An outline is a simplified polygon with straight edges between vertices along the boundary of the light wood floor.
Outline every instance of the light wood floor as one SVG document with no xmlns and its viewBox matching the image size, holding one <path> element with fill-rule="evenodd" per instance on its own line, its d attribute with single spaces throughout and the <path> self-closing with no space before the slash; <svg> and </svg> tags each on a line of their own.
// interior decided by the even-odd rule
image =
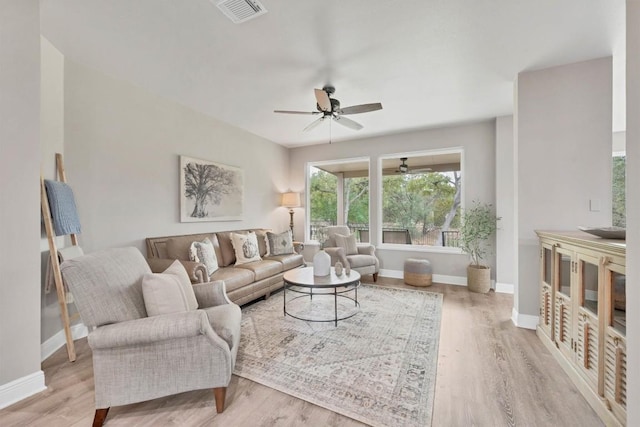
<svg viewBox="0 0 640 427">
<path fill-rule="evenodd" d="M 602 425 L 597 416 L 533 332 L 514 327 L 511 321 L 512 296 L 491 292 L 485 295 L 468 292 L 465 287 L 435 284 L 428 291 L 444 293 L 444 300 L 432 426 L 488 426 L 576 426 L 585 427 Z M 356 421 L 248 380 L 234 376 L 228 389 L 226 409 L 223 414 L 216 414 L 212 391 L 196 391 L 138 404 L 112 408 L 107 418 L 106 426 L 312 426 L 362 426 Z M 93 416 L 93 380 L 90 349 L 84 339 L 77 342 L 78 360 L 73 363 L 67 362 L 65 348 L 61 349 L 43 363 L 48 390 L 31 397 L 0 411 L 0 426 L 90 426 Z M 379 284 L 407 288 L 400 280 L 380 278 Z"/>
</svg>

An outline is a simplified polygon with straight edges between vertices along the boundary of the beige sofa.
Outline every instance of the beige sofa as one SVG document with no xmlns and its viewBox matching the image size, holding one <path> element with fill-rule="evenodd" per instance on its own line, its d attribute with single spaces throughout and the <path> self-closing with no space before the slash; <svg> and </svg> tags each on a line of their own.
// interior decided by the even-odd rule
<svg viewBox="0 0 640 427">
<path fill-rule="evenodd" d="M 261 229 L 253 229 L 208 233 L 146 238 L 147 256 L 147 261 L 153 272 L 162 272 L 176 259 L 180 260 L 187 270 L 193 283 L 202 283 L 218 280 L 224 280 L 226 287 L 227 295 L 232 302 L 241 305 L 264 296 L 268 297 L 272 291 L 282 288 L 284 272 L 304 265 L 303 256 L 297 253 L 273 256 L 266 256 L 267 250 L 267 245 L 264 237 L 269 230 Z M 234 250 L 231 242 L 231 233 L 246 233 L 253 230 L 257 236 L 261 260 L 235 266 L 236 259 Z M 208 237 L 212 241 L 218 262 L 219 269 L 209 276 L 204 265 L 189 260 L 189 249 L 193 241 L 201 241 Z"/>
</svg>

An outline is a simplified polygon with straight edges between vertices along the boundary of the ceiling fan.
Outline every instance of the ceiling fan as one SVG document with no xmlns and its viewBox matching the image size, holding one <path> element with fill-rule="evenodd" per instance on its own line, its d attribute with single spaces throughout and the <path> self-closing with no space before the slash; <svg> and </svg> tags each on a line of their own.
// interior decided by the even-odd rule
<svg viewBox="0 0 640 427">
<path fill-rule="evenodd" d="M 409 168 L 409 166 L 405 162 L 409 159 L 406 157 L 402 157 L 401 159 L 400 157 L 401 163 L 398 167 L 398 169 L 394 172 L 402 174 L 418 173 L 422 173 L 432 171 L 432 169 L 427 167 L 417 168 Z"/>
<path fill-rule="evenodd" d="M 308 131 L 316 127 L 326 119 L 329 118 L 342 125 L 353 130 L 359 130 L 363 128 L 361 124 L 342 116 L 346 115 L 357 114 L 374 111 L 382 109 L 381 103 L 362 104 L 341 108 L 339 100 L 330 97 L 335 91 L 335 87 L 326 85 L 321 89 L 314 89 L 317 102 L 316 107 L 317 111 L 306 112 L 302 111 L 274 110 L 275 113 L 315 115 L 321 114 L 321 117 L 309 124 L 303 131 Z"/>
</svg>

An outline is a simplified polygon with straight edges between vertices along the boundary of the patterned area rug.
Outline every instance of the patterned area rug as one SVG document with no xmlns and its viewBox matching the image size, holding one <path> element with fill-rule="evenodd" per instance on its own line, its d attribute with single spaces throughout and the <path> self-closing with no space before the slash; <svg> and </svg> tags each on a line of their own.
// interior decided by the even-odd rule
<svg viewBox="0 0 640 427">
<path fill-rule="evenodd" d="M 373 426 L 427 426 L 431 425 L 442 303 L 442 295 L 418 290 L 408 290 L 362 285 L 358 290 L 358 299 L 361 305 L 359 312 L 350 318 L 339 322 L 336 328 L 332 322 L 314 323 L 283 316 L 283 292 L 243 309 L 242 336 L 234 374 L 241 376 Z M 294 301 L 288 311 L 303 314 L 299 317 L 334 315 L 333 297 L 318 297 L 314 296 L 313 303 L 306 297 Z M 339 315 L 355 309 L 352 300 L 340 299 Z"/>
</svg>

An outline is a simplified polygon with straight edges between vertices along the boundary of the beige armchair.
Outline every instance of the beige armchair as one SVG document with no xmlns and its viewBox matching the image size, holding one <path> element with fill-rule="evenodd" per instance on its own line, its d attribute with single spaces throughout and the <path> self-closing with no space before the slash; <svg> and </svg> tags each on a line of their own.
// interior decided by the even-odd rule
<svg viewBox="0 0 640 427">
<path fill-rule="evenodd" d="M 375 254 L 375 247 L 368 243 L 358 243 L 354 249 L 356 251 L 349 251 L 348 247 L 339 245 L 336 240 L 336 234 L 343 236 L 347 236 L 352 234 L 347 226 L 329 226 L 325 228 L 327 239 L 322 246 L 331 257 L 331 265 L 335 265 L 338 260 L 345 266 L 348 264 L 353 270 L 357 271 L 362 275 L 371 274 L 375 283 L 377 280 L 379 269 L 379 261 Z"/>
<path fill-rule="evenodd" d="M 194 285 L 193 288 L 199 309 L 147 317 L 142 288 L 142 277 L 151 272 L 146 260 L 136 248 L 118 248 L 87 255 L 64 262 L 61 267 L 63 278 L 73 294 L 82 319 L 90 331 L 88 341 L 92 350 L 95 386 L 95 411 L 94 426 L 101 426 L 111 406 L 119 406 L 198 389 L 213 388 L 217 412 L 223 412 L 226 388 L 230 381 L 239 345 L 241 313 L 240 308 L 227 300 L 224 283 L 220 281 Z"/>
</svg>

